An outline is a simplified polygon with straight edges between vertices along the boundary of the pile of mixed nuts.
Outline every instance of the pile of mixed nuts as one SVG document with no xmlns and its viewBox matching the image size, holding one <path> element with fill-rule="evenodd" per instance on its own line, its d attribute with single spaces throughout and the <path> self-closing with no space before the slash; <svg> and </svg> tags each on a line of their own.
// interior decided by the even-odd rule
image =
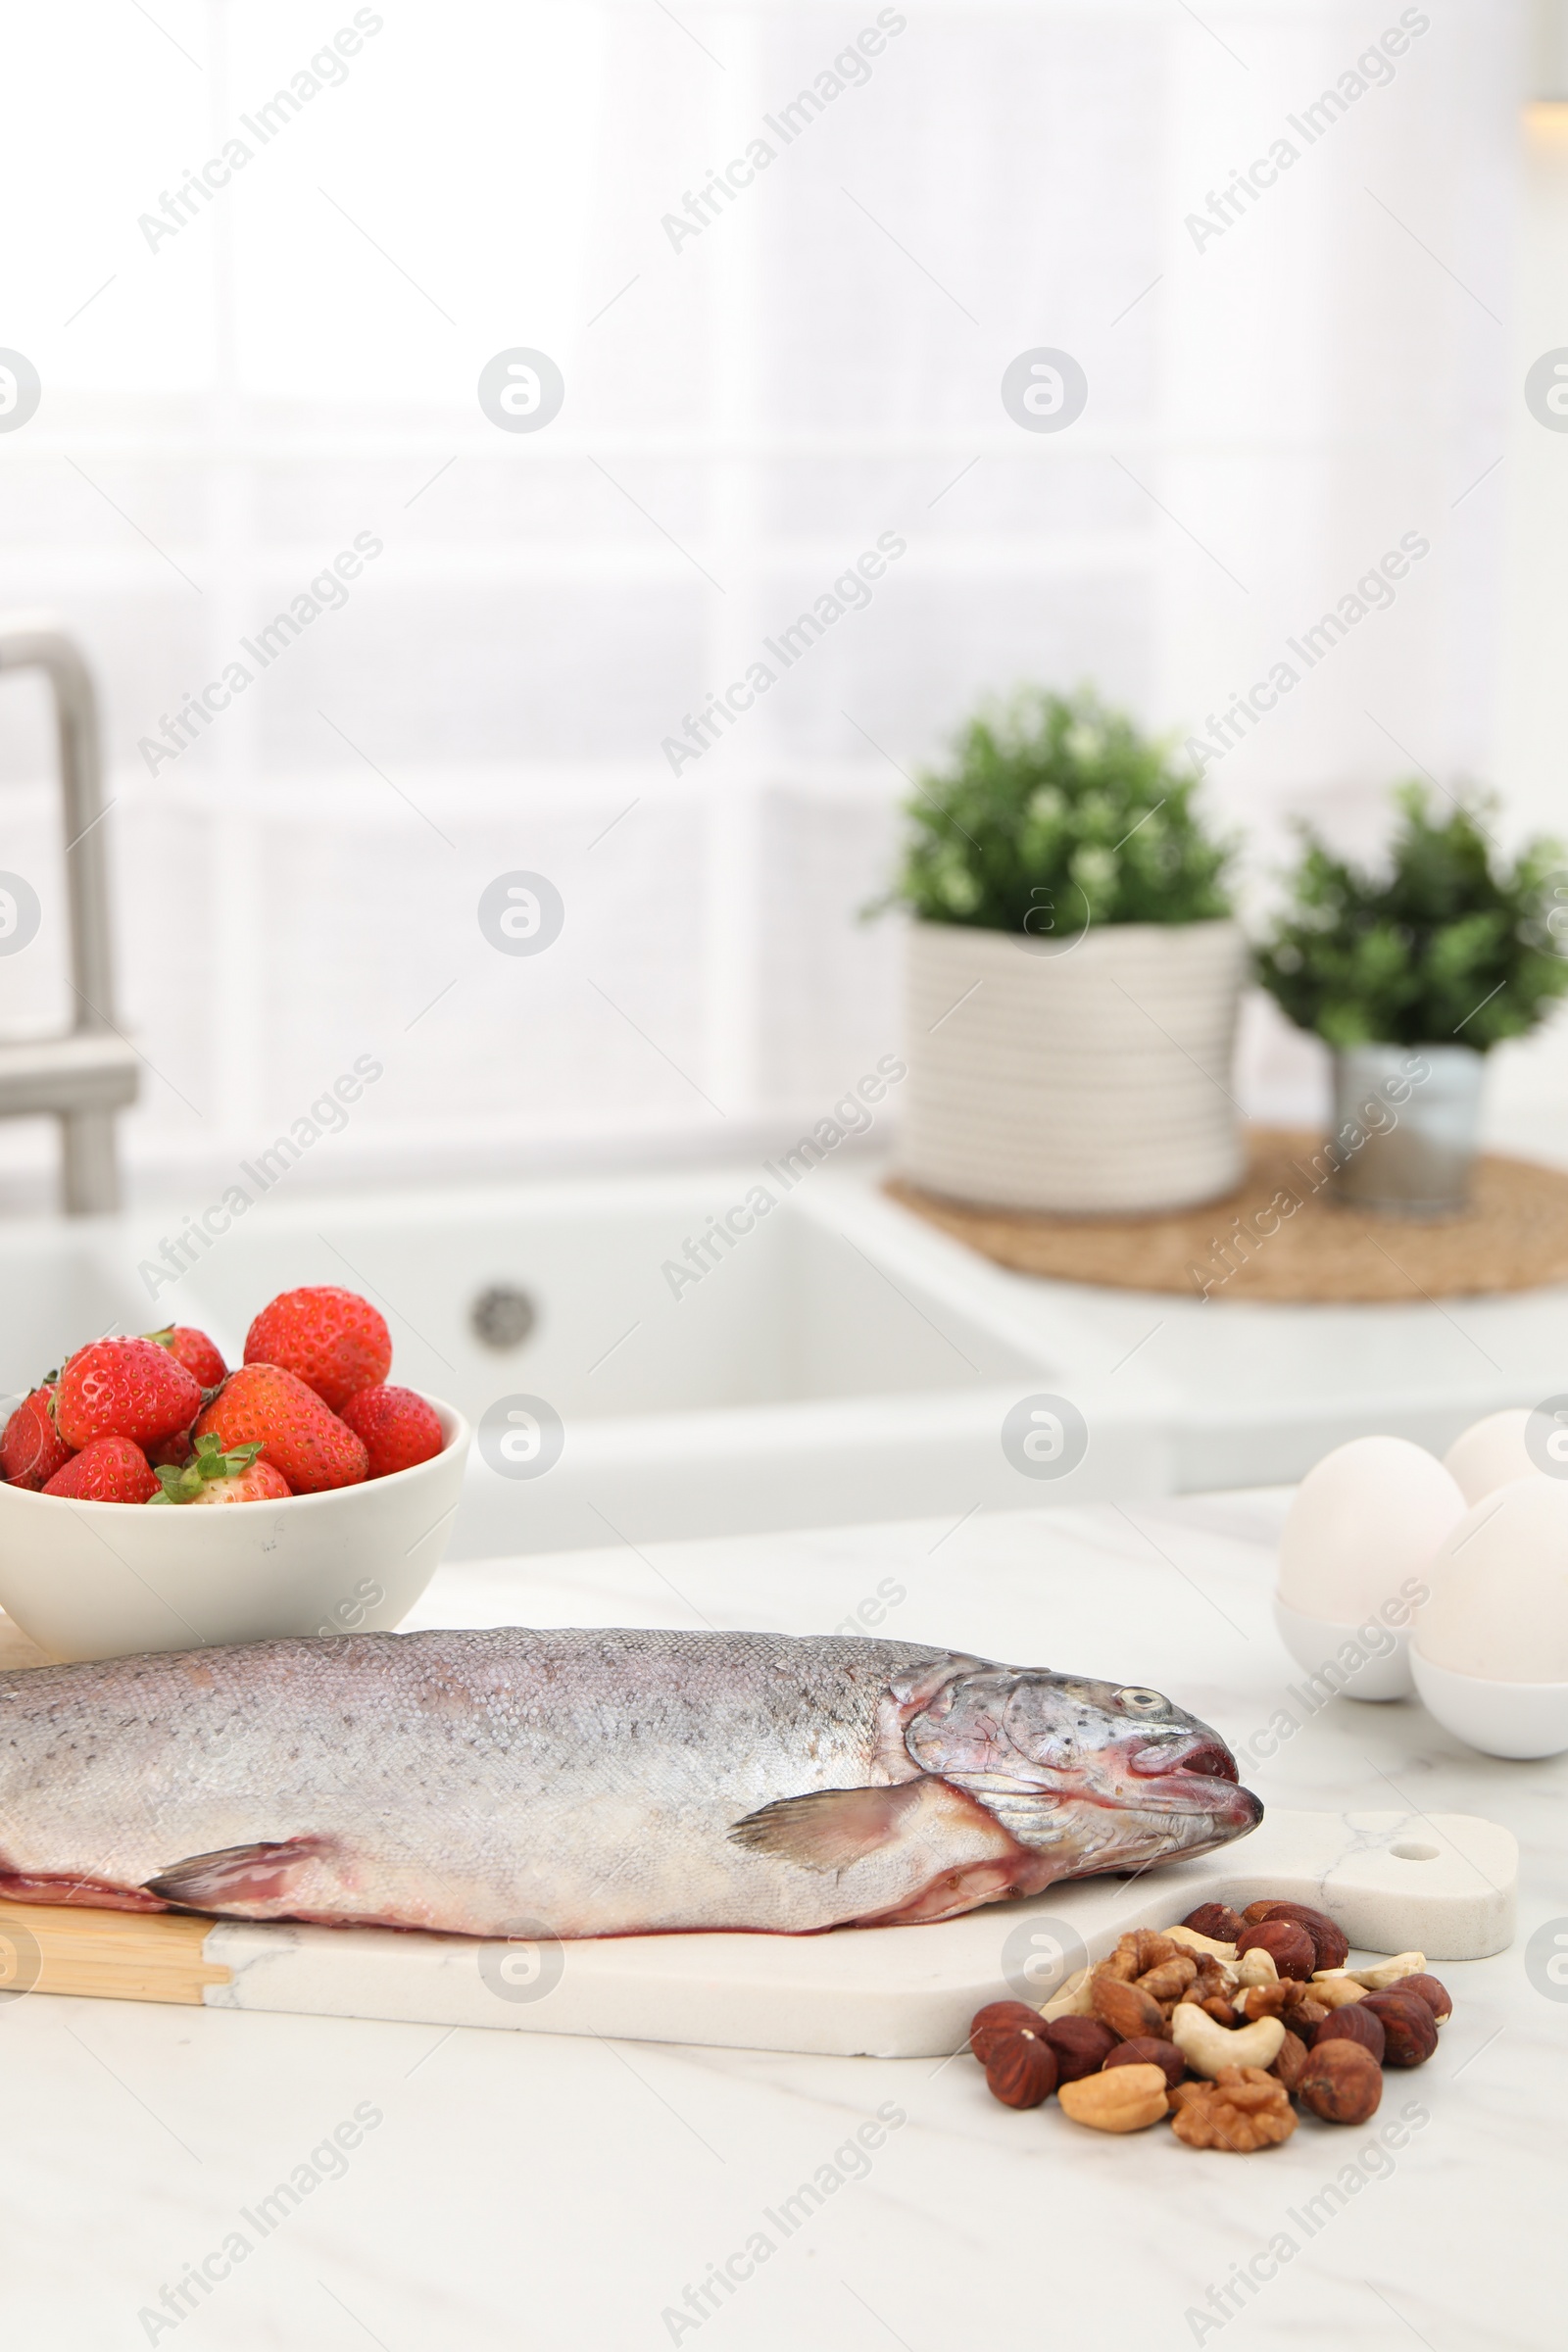
<svg viewBox="0 0 1568 2352">
<path fill-rule="evenodd" d="M 1297 2128 L 1296 2101 L 1325 2122 L 1361 2126 L 1380 2106 L 1384 2066 L 1416 2067 L 1431 2056 L 1452 2001 L 1416 1950 L 1352 1971 L 1344 1932 L 1324 1913 L 1292 1901 L 1264 1899 L 1238 1913 L 1220 1902 L 1201 1905 L 1176 1927 L 1129 1932 L 1106 1961 L 1078 1972 L 1042 2010 L 1014 2000 L 982 2007 L 971 2024 L 970 2045 L 997 2099 L 1018 2109 L 1041 2105 L 1054 2090 L 1071 2121 L 1117 2133 L 1143 2129 L 1170 2114 L 1177 2137 L 1194 2147 L 1249 2152 L 1284 2141 Z"/>
</svg>

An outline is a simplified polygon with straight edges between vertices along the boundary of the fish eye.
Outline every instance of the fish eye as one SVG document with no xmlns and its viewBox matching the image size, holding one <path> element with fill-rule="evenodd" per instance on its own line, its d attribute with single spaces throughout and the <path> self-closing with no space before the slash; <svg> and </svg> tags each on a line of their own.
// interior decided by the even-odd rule
<svg viewBox="0 0 1568 2352">
<path fill-rule="evenodd" d="M 1151 1689 L 1137 1687 L 1121 1690 L 1117 1694 L 1118 1703 L 1128 1712 L 1144 1715 L 1152 1715 L 1164 1710 L 1167 1703 L 1162 1694 Z"/>
</svg>

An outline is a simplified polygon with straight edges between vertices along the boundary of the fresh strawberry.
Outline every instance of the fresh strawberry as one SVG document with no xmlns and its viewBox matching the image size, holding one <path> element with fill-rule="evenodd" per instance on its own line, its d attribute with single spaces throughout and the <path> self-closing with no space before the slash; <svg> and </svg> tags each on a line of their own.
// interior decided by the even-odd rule
<svg viewBox="0 0 1568 2352">
<path fill-rule="evenodd" d="M 59 1434 L 48 1407 L 55 1391 L 46 1385 L 30 1394 L 12 1413 L 0 1438 L 0 1471 L 10 1483 L 30 1491 L 40 1491 L 49 1479 L 72 1458 L 72 1450 Z"/>
<path fill-rule="evenodd" d="M 262 1446 L 262 1457 L 279 1471 L 295 1494 L 312 1493 L 361 1482 L 368 1475 L 365 1444 L 324 1404 L 317 1393 L 287 1368 L 251 1362 L 229 1375 L 221 1391 L 203 1410 L 192 1432 L 197 1442 L 212 1433 L 225 1449 L 254 1443 Z"/>
<path fill-rule="evenodd" d="M 417 1465 L 440 1452 L 444 1444 L 440 1421 L 432 1406 L 414 1391 L 394 1386 L 378 1385 L 356 1392 L 341 1408 L 341 1419 L 364 1441 L 368 1458 L 368 1475 L 372 1480 Z"/>
<path fill-rule="evenodd" d="M 201 1408 L 202 1390 L 195 1376 L 163 1348 L 143 1338 L 102 1339 L 78 1350 L 63 1367 L 52 1404 L 59 1435 L 75 1449 L 101 1437 L 114 1436 L 133 1441 L 140 1447 L 156 1444 L 189 1426 Z"/>
<path fill-rule="evenodd" d="M 235 1476 L 205 1484 L 200 1493 L 189 1499 L 196 1504 L 215 1504 L 291 1499 L 293 1492 L 287 1481 L 277 1469 L 264 1459 L 258 1458 L 244 1471 Z"/>
<path fill-rule="evenodd" d="M 145 1504 L 157 1493 L 157 1483 L 138 1445 L 121 1435 L 93 1439 L 49 1479 L 42 1491 L 45 1494 L 103 1502 Z"/>
<path fill-rule="evenodd" d="M 190 1371 L 205 1391 L 217 1387 L 226 1377 L 227 1367 L 218 1348 L 205 1333 L 193 1327 L 173 1325 L 143 1336 L 165 1348 Z"/>
<path fill-rule="evenodd" d="M 184 1466 L 192 1454 L 192 1432 L 186 1428 L 170 1438 L 145 1447 L 150 1464 L 155 1470 L 167 1466 L 178 1469 Z"/>
<path fill-rule="evenodd" d="M 225 1451 L 217 1436 L 209 1434 L 198 1439 L 192 1460 L 180 1469 L 165 1465 L 156 1471 L 160 1490 L 149 1498 L 152 1503 L 204 1504 L 288 1498 L 293 1492 L 280 1472 L 260 1457 L 260 1444 L 252 1443 Z"/>
<path fill-rule="evenodd" d="M 283 1367 L 307 1383 L 334 1413 L 359 1390 L 384 1382 L 391 1363 L 392 1344 L 386 1321 L 365 1298 L 344 1289 L 326 1286 L 302 1288 L 279 1295 L 254 1319 L 245 1340 L 244 1362 Z"/>
</svg>

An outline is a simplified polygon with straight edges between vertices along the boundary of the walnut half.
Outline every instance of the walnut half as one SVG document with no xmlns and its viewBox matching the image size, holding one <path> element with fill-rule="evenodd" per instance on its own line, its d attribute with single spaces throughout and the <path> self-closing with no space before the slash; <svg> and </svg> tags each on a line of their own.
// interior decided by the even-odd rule
<svg viewBox="0 0 1568 2352">
<path fill-rule="evenodd" d="M 1245 2153 L 1283 2142 L 1297 2128 L 1297 2118 L 1284 2083 L 1256 2067 L 1226 2068 L 1211 2082 L 1185 2082 L 1170 2092 L 1176 2135 L 1190 2146 Z"/>
</svg>

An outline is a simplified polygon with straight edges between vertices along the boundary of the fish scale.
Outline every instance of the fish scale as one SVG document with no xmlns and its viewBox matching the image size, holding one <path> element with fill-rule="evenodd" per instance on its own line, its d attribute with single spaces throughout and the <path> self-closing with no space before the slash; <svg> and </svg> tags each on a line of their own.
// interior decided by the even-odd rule
<svg viewBox="0 0 1568 2352">
<path fill-rule="evenodd" d="M 1261 1811 L 1215 1734 L 1157 1693 L 866 1637 L 505 1629 L 273 1642 L 0 1674 L 0 1893 L 21 1898 L 497 1934 L 586 1936 L 740 1927 L 799 1934 L 841 1924 L 936 1919 L 1070 1876 L 1200 1852 L 1252 1827 Z"/>
</svg>

